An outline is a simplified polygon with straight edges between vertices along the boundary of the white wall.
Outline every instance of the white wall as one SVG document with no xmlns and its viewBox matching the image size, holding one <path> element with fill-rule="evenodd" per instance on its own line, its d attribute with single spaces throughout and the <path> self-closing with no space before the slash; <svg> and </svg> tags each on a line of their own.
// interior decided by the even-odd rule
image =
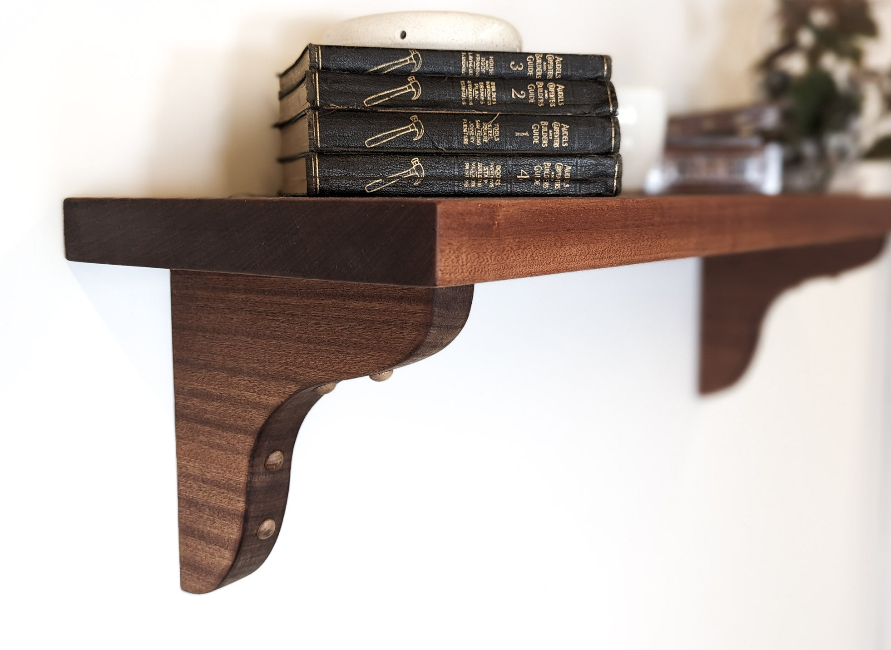
<svg viewBox="0 0 891 650">
<path fill-rule="evenodd" d="M 65 196 L 215 196 L 276 190 L 275 73 L 333 21 L 363 13 L 410 8 L 386 2 L 183 2 L 32 2 L 3 2 L 0 26 L 0 188 L 0 458 L 4 503 L 1 644 L 7 647 L 229 647 L 272 644 L 306 648 L 503 648 L 854 649 L 879 647 L 882 507 L 884 364 L 889 260 L 788 293 L 771 311 L 755 363 L 739 387 L 705 400 L 695 394 L 699 262 L 689 260 L 479 286 L 466 331 L 446 351 L 379 386 L 363 379 L 343 384 L 312 411 L 298 440 L 289 508 L 276 550 L 257 574 L 215 594 L 195 598 L 178 590 L 174 438 L 167 271 L 70 264 L 63 259 L 60 203 Z M 482 10 L 514 21 L 530 49 L 609 52 L 621 83 L 662 85 L 676 110 L 740 102 L 752 98 L 751 61 L 768 42 L 769 0 L 628 0 L 580 3 L 452 2 L 449 9 Z"/>
</svg>

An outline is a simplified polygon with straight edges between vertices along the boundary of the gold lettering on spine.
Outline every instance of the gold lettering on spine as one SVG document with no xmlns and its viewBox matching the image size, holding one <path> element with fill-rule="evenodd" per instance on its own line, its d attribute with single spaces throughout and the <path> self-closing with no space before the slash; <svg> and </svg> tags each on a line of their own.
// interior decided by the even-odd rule
<svg viewBox="0 0 891 650">
<path fill-rule="evenodd" d="M 549 53 L 547 54 L 536 53 L 526 56 L 526 75 L 535 79 L 558 79 L 562 78 L 564 57 Z M 512 70 L 521 70 L 522 66 L 514 68 L 513 61 L 510 66 Z"/>
<path fill-rule="evenodd" d="M 564 124 L 556 120 L 550 123 L 546 119 L 531 125 L 532 135 L 532 145 L 541 147 L 546 149 L 550 147 L 556 149 L 569 147 L 570 128 L 568 124 Z M 517 133 L 514 135 L 521 135 L 521 133 Z"/>
<path fill-rule="evenodd" d="M 461 51 L 461 76 L 473 77 L 494 76 L 495 72 L 495 57 L 492 55 L 487 55 L 477 52 L 465 52 Z"/>
<path fill-rule="evenodd" d="M 474 106 L 475 104 L 491 106 L 497 104 L 497 86 L 494 80 L 475 82 L 468 80 L 461 80 L 461 100 L 462 106 Z"/>
<path fill-rule="evenodd" d="M 552 161 L 546 161 L 543 163 L 543 167 L 542 178 L 543 176 L 542 187 L 547 190 L 550 186 L 550 182 L 552 177 Z"/>
<path fill-rule="evenodd" d="M 556 194 L 561 189 L 563 194 L 569 193 L 571 184 L 572 165 L 559 160 L 547 159 L 540 160 L 533 167 L 533 175 L 531 176 L 523 169 L 517 177 L 521 180 L 532 178 L 533 185 L 539 186 L 544 190 L 549 190 L 549 193 Z"/>
<path fill-rule="evenodd" d="M 463 187 L 474 189 L 481 188 L 494 188 L 501 185 L 502 179 L 502 166 L 493 162 L 479 161 L 469 161 L 464 163 L 464 176 Z"/>
<path fill-rule="evenodd" d="M 500 125 L 495 122 L 501 114 L 499 113 L 491 121 L 484 121 L 480 119 L 462 119 L 462 132 L 464 145 L 474 145 L 478 147 L 493 142 L 500 142 Z"/>
</svg>

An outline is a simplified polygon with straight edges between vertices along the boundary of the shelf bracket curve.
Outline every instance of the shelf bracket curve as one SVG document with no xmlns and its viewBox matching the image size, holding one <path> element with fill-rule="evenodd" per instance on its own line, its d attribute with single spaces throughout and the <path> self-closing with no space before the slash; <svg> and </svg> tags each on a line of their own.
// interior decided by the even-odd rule
<svg viewBox="0 0 891 650">
<path fill-rule="evenodd" d="M 763 321 L 772 303 L 785 291 L 811 278 L 836 275 L 863 265 L 877 258 L 884 248 L 885 238 L 874 238 L 848 242 L 779 249 L 708 257 L 703 260 L 700 344 L 700 394 L 711 394 L 730 387 L 742 378 L 751 362 L 758 344 Z"/>
<path fill-rule="evenodd" d="M 287 499 L 293 448 L 300 426 L 311 408 L 336 382 L 385 372 L 423 359 L 445 348 L 463 328 L 472 304 L 473 285 L 442 288 L 404 287 L 173 270 L 171 281 L 181 588 L 189 593 L 207 593 L 251 574 L 266 560 L 280 532 Z"/>
</svg>

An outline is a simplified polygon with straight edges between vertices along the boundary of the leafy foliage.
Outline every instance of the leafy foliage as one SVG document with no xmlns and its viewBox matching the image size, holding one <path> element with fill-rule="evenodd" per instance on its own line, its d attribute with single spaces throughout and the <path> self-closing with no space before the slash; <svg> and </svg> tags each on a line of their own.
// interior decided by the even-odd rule
<svg viewBox="0 0 891 650">
<path fill-rule="evenodd" d="M 760 61 L 759 68 L 764 76 L 764 87 L 767 95 L 784 108 L 784 122 L 780 137 L 786 143 L 793 146 L 803 140 L 822 141 L 830 134 L 845 131 L 860 113 L 865 89 L 869 84 L 877 88 L 883 99 L 886 110 L 891 111 L 891 71 L 869 70 L 863 63 L 865 43 L 879 35 L 870 0 L 779 0 L 780 44 Z M 887 149 L 873 147 L 870 153 Z"/>
</svg>

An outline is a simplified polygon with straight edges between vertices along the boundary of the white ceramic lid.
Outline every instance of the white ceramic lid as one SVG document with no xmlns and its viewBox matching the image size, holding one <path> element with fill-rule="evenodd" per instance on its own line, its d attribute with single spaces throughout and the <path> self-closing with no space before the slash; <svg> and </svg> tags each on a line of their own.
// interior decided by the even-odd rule
<svg viewBox="0 0 891 650">
<path fill-rule="evenodd" d="M 410 11 L 379 14 L 360 17 L 338 23 L 329 28 L 323 39 L 323 44 L 375 47 L 443 49 L 472 48 L 478 50 L 503 51 L 521 51 L 523 42 L 518 31 L 509 23 L 501 19 L 472 13 L 431 11 Z"/>
</svg>

